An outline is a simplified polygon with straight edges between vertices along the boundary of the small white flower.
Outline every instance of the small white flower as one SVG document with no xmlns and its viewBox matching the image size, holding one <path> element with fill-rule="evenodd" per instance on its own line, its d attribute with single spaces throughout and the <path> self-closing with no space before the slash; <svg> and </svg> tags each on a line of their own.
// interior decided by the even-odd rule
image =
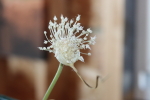
<svg viewBox="0 0 150 100">
<path fill-rule="evenodd" d="M 57 60 L 61 63 L 68 66 L 73 67 L 74 63 L 78 60 L 84 62 L 84 58 L 80 55 L 82 54 L 91 55 L 91 53 L 84 53 L 80 52 L 80 49 L 91 49 L 89 45 L 94 44 L 95 42 L 95 38 L 97 37 L 91 37 L 91 38 L 89 41 L 88 38 L 89 33 L 92 33 L 92 30 L 88 28 L 87 31 L 83 30 L 83 27 L 77 22 L 80 20 L 80 16 L 79 14 L 76 18 L 76 19 L 75 23 L 71 18 L 70 22 L 67 17 L 64 18 L 62 14 L 61 17 L 61 23 L 58 24 L 56 23 L 57 19 L 55 15 L 54 18 L 54 22 L 50 21 L 49 24 L 50 34 L 51 32 L 49 39 L 46 34 L 48 32 L 44 31 L 47 41 L 46 39 L 44 42 L 46 45 L 48 42 L 52 45 L 48 47 L 39 47 L 40 50 L 45 50 L 54 53 Z"/>
<path fill-rule="evenodd" d="M 47 49 L 50 49 L 50 47 L 47 47 Z"/>
<path fill-rule="evenodd" d="M 60 18 L 61 18 L 62 21 L 64 18 L 62 14 Z"/>
<path fill-rule="evenodd" d="M 44 34 L 47 34 L 46 30 L 45 32 L 44 30 Z"/>
<path fill-rule="evenodd" d="M 91 54 L 92 53 L 88 53 L 89 57 Z"/>
<path fill-rule="evenodd" d="M 43 50 L 43 47 L 37 47 L 41 50 Z"/>
<path fill-rule="evenodd" d="M 46 47 L 43 47 L 43 50 L 46 50 Z"/>
<path fill-rule="evenodd" d="M 88 45 L 90 44 L 87 44 L 85 45 L 86 49 L 90 49 L 91 50 L 90 46 Z"/>
<path fill-rule="evenodd" d="M 49 42 L 45 40 L 44 39 L 44 44 L 47 44 Z"/>
<path fill-rule="evenodd" d="M 76 18 L 76 21 L 79 21 L 80 20 L 80 16 L 79 14 Z"/>
<path fill-rule="evenodd" d="M 54 18 L 53 18 L 55 22 L 57 19 L 57 17 L 55 15 Z"/>
<path fill-rule="evenodd" d="M 86 30 L 90 33 L 92 33 L 92 30 L 89 28 Z"/>
</svg>

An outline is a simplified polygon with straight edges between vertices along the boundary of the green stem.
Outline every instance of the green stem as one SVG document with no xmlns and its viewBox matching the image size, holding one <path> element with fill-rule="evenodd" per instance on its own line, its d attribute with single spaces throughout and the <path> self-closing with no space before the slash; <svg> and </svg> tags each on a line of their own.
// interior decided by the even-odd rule
<svg viewBox="0 0 150 100">
<path fill-rule="evenodd" d="M 62 65 L 60 62 L 59 67 L 55 75 L 55 76 L 52 81 L 49 87 L 42 100 L 47 100 L 55 85 L 61 73 L 63 68 L 63 63 Z"/>
</svg>

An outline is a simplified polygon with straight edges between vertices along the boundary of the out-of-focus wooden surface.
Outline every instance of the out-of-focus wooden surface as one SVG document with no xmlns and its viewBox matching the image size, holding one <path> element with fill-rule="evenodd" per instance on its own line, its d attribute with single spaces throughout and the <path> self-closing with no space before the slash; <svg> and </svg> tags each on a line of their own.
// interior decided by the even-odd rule
<svg viewBox="0 0 150 100">
<path fill-rule="evenodd" d="M 0 94 L 6 95 L 17 99 L 25 100 L 29 99 L 32 100 L 30 99 L 34 100 L 35 98 L 33 84 L 32 85 L 28 79 L 28 77 L 26 77 L 23 73 L 19 72 L 15 74 L 10 73 L 10 68 L 9 70 L 8 62 L 6 58 L 0 58 Z"/>
<path fill-rule="evenodd" d="M 81 24 L 86 29 L 90 27 L 93 31 L 93 35 L 92 36 L 96 35 L 97 39 L 96 40 L 96 44 L 92 46 L 92 50 L 86 50 L 86 52 L 90 52 L 93 54 L 89 57 L 84 55 L 85 63 L 80 62 L 80 61 L 75 64 L 81 75 L 90 85 L 95 86 L 95 81 L 96 75 L 101 75 L 101 77 L 107 79 L 103 82 L 99 81 L 99 87 L 96 89 L 90 89 L 82 83 L 73 70 L 69 67 L 65 66 L 61 75 L 49 98 L 57 100 L 122 100 L 122 79 L 121 81 L 122 75 L 123 49 L 123 29 L 124 25 L 123 21 L 124 13 L 124 0 L 45 0 L 45 20 L 46 24 L 44 25 L 46 30 L 49 32 L 47 26 L 48 28 L 48 23 L 51 18 L 52 20 L 55 14 L 58 18 L 62 14 L 70 18 L 75 18 L 79 13 L 81 16 Z M 24 100 L 28 100 L 29 97 L 33 100 L 40 100 L 40 99 L 52 80 L 57 70 L 59 63 L 54 56 L 55 55 L 50 52 L 48 62 L 48 67 L 43 68 L 38 66 L 41 61 L 37 60 L 29 59 L 24 59 L 24 61 L 18 58 L 0 60 L 0 93 L 3 93 L 13 97 L 24 98 Z M 20 74 L 12 74 L 18 78 L 11 80 L 10 76 L 13 76 L 7 71 L 11 69 L 11 73 L 16 71 Z M 12 65 L 15 59 L 19 62 L 13 68 L 8 65 L 8 60 Z M 47 66 L 42 63 L 41 62 L 42 66 Z M 23 67 L 21 67 L 15 67 L 19 65 Z M 24 67 L 24 64 L 29 67 Z M 7 84 L 8 81 L 11 84 Z M 8 90 L 14 88 L 10 91 Z"/>
<path fill-rule="evenodd" d="M 0 58 L 0 94 L 6 95 L 12 97 L 16 99 L 23 100 L 41 100 L 43 97 L 45 93 L 47 84 L 47 63 L 45 63 L 45 61 L 38 59 L 34 59 L 24 58 L 15 56 L 11 56 L 7 58 Z"/>
<path fill-rule="evenodd" d="M 7 75 L 8 77 L 7 73 L 8 74 L 7 72 L 8 68 L 7 67 L 7 63 L 6 59 L 2 58 L 0 58 L 0 93 L 5 93 L 6 91 L 7 83 L 6 85 L 7 81 Z"/>
</svg>

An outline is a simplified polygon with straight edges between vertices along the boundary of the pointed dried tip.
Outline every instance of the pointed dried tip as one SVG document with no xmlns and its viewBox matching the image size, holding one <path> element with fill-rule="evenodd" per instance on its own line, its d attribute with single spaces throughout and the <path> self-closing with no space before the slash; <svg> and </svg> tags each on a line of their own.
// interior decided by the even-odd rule
<svg viewBox="0 0 150 100">
<path fill-rule="evenodd" d="M 81 55 L 79 59 L 79 60 L 83 62 L 84 62 L 84 59 Z"/>
</svg>

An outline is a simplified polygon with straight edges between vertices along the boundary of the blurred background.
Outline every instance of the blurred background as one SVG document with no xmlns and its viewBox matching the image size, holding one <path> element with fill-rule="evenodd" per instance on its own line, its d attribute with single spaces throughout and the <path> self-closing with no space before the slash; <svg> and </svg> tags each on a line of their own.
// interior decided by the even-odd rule
<svg viewBox="0 0 150 100">
<path fill-rule="evenodd" d="M 43 34 L 45 30 L 50 34 L 47 27 L 50 20 L 52 20 L 54 15 L 58 16 L 58 20 L 61 14 L 62 14 L 70 19 L 75 18 L 79 13 L 81 16 L 80 24 L 86 29 L 90 27 L 93 31 L 92 36 L 96 35 L 96 44 L 92 46 L 92 50 L 86 52 L 90 52 L 93 54 L 89 57 L 84 55 L 85 63 L 79 61 L 75 65 L 81 75 L 90 85 L 95 86 L 96 76 L 100 74 L 99 87 L 96 89 L 90 89 L 83 83 L 81 81 L 70 67 L 65 66 L 61 75 L 52 93 L 49 98 L 55 100 L 150 100 L 150 0 L 0 0 L 0 94 L 9 96 L 21 100 L 41 100 L 45 93 L 58 68 L 59 63 L 54 56 L 54 54 L 38 50 L 38 47 L 44 46 L 43 41 L 45 38 Z"/>
</svg>

